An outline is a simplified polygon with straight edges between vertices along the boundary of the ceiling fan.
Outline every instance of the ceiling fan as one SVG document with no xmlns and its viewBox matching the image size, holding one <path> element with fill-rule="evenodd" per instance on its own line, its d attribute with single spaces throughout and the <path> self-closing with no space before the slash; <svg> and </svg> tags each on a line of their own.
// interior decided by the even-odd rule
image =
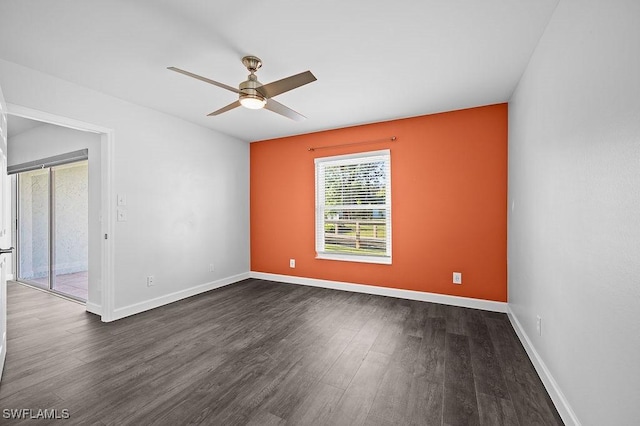
<svg viewBox="0 0 640 426">
<path fill-rule="evenodd" d="M 208 116 L 215 116 L 241 106 L 251 109 L 259 109 L 263 108 L 297 121 L 304 120 L 306 117 L 274 100 L 272 98 L 278 95 L 312 82 L 317 78 L 309 71 L 304 72 L 269 83 L 264 85 L 257 80 L 256 72 L 262 65 L 262 61 L 258 58 L 254 56 L 246 56 L 242 58 L 242 62 L 250 73 L 246 81 L 241 82 L 238 89 L 175 67 L 168 67 L 168 69 L 228 90 L 238 94 L 240 99 L 226 106 L 208 114 Z"/>
</svg>

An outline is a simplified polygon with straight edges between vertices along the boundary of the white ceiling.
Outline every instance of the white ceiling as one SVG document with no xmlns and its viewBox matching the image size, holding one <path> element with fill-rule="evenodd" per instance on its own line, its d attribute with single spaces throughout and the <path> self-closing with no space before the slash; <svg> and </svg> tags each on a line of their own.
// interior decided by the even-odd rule
<svg viewBox="0 0 640 426">
<path fill-rule="evenodd" d="M 135 103 L 141 104 L 248 141 L 271 138 L 508 101 L 556 5 L 559 0 L 276 0 L 272 1 L 250 0 L 66 0 L 1 0 L 0 5 L 0 57 Z M 205 115 L 235 100 L 236 94 L 167 70 L 166 66 L 175 66 L 236 87 L 248 74 L 240 60 L 246 53 L 260 57 L 264 65 L 257 75 L 263 84 L 310 69 L 319 80 L 279 96 L 275 99 L 308 117 L 305 122 L 295 122 L 268 111 L 238 108 L 215 118 Z"/>
</svg>

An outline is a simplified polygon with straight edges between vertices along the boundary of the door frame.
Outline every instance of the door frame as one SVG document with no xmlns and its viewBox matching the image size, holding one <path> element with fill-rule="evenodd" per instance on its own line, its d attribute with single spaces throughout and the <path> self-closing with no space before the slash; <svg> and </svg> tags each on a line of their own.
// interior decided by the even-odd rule
<svg viewBox="0 0 640 426">
<path fill-rule="evenodd" d="M 83 131 L 87 131 L 100 134 L 101 138 L 101 192 L 100 213 L 102 241 L 101 248 L 101 283 L 100 287 L 101 293 L 99 305 L 93 301 L 87 300 L 86 307 L 87 311 L 101 316 L 103 322 L 114 321 L 114 299 L 114 238 L 115 220 L 112 191 L 113 183 L 113 155 L 115 139 L 113 129 L 61 116 L 19 105 L 7 103 L 7 114 Z"/>
<path fill-rule="evenodd" d="M 10 196 L 10 187 L 6 172 L 7 124 L 7 106 L 4 99 L 1 87 L 0 90 L 0 151 L 2 151 L 2 155 L 0 155 L 0 172 L 4 176 L 0 176 L 0 205 L 1 203 L 0 212 L 1 219 L 0 228 L 0 242 L 4 246 L 8 240 L 11 240 L 9 229 L 11 228 L 10 221 L 6 215 L 10 212 L 10 203 L 6 203 Z M 4 368 L 7 351 L 7 299 L 6 270 L 7 260 L 5 255 L 0 260 L 0 366 L 0 381 Z M 5 191 L 9 190 L 9 196 Z"/>
</svg>

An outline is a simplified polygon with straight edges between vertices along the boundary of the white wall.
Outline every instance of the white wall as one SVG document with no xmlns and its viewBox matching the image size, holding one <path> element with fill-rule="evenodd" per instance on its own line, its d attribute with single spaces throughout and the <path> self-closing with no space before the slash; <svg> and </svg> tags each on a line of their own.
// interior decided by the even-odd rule
<svg viewBox="0 0 640 426">
<path fill-rule="evenodd" d="M 88 302 L 100 305 L 101 254 L 100 249 L 102 238 L 100 216 L 101 190 L 101 138 L 99 134 L 81 131 L 50 124 L 44 124 L 9 138 L 8 143 L 8 165 L 15 165 L 83 149 L 88 149 L 89 176 L 88 207 L 88 231 L 89 271 Z M 44 248 L 46 253 L 48 248 Z"/>
<path fill-rule="evenodd" d="M 130 313 L 151 306 L 147 302 L 151 300 L 168 300 L 197 286 L 249 272 L 249 162 L 248 143 L 236 139 L 147 108 L 130 103 L 0 59 L 0 83 L 7 102 L 112 129 L 115 137 L 113 165 L 113 193 L 126 195 L 127 222 L 117 222 L 114 232 L 115 256 L 114 296 L 115 308 Z M 155 275 L 155 287 L 146 287 L 147 275 Z M 117 202 L 114 196 L 110 207 L 115 215 Z M 209 263 L 215 263 L 215 272 L 209 272 Z"/>
<path fill-rule="evenodd" d="M 637 425 L 640 418 L 640 34 L 640 1 L 561 0 L 509 104 L 509 207 L 508 231 L 509 305 L 580 422 L 586 425 Z M 542 336 L 536 334 L 535 319 L 538 314 L 542 317 Z"/>
</svg>

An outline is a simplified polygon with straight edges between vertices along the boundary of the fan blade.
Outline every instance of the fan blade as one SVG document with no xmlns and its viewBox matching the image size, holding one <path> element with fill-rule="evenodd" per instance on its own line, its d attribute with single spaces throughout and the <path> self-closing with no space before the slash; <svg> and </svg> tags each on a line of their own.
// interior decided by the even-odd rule
<svg viewBox="0 0 640 426">
<path fill-rule="evenodd" d="M 223 113 L 240 106 L 241 105 L 239 101 L 239 100 L 236 101 L 220 109 L 210 113 L 208 116 L 215 116 Z"/>
<path fill-rule="evenodd" d="M 268 99 L 266 104 L 264 108 L 296 121 L 302 121 L 306 119 L 306 117 L 289 108 L 278 102 L 272 99 Z"/>
<path fill-rule="evenodd" d="M 299 87 L 317 80 L 315 76 L 310 71 L 306 71 L 301 73 L 273 82 L 264 85 L 257 88 L 256 90 L 266 97 L 270 98 Z"/>
<path fill-rule="evenodd" d="M 238 89 L 215 81 L 181 69 L 174 67 L 167 67 L 167 69 L 186 75 L 216 86 L 221 88 L 226 89 L 235 93 L 240 93 Z"/>
</svg>

